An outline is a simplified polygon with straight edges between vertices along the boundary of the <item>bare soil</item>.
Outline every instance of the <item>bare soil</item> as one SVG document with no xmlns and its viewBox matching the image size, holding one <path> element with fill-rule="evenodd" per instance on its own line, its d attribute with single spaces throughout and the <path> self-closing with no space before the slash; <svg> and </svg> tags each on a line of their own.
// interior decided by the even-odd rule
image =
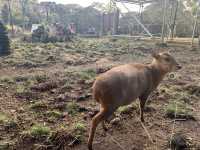
<svg viewBox="0 0 200 150">
<path fill-rule="evenodd" d="M 170 42 L 167 47 L 163 48 L 156 46 L 156 41 L 148 40 L 144 40 L 120 39 L 114 40 L 106 38 L 100 39 L 77 39 L 69 43 L 42 44 L 38 43 L 36 44 L 16 42 L 11 43 L 13 52 L 10 56 L 0 58 L 0 149 L 15 149 L 19 150 L 46 149 L 59 149 L 86 150 L 91 117 L 98 111 L 98 103 L 93 100 L 91 94 L 91 88 L 96 76 L 117 65 L 133 62 L 150 63 L 152 50 L 163 51 L 169 51 L 176 57 L 178 62 L 184 67 L 178 72 L 166 76 L 164 80 L 158 88 L 149 99 L 145 113 L 145 121 L 144 125 L 152 138 L 149 138 L 139 119 L 139 113 L 138 100 L 133 103 L 135 109 L 130 109 L 126 113 L 120 112 L 116 113 L 120 116 L 120 120 L 112 124 L 108 124 L 109 129 L 107 133 L 104 132 L 101 126 L 98 127 L 94 142 L 94 149 L 97 150 L 164 150 L 169 149 L 169 141 L 174 133 L 180 133 L 186 136 L 188 149 L 192 149 L 196 150 L 200 149 L 200 49 L 191 49 L 190 46 L 182 43 Z M 172 102 L 182 103 L 189 109 L 191 118 L 183 117 L 174 119 L 167 116 L 167 108 Z M 40 124 L 50 128 L 50 133 L 47 135 L 40 135 L 36 137 L 30 132 L 32 126 Z M 58 112 L 57 115 L 50 115 L 54 111 Z M 8 118 L 1 119 L 2 115 Z"/>
</svg>

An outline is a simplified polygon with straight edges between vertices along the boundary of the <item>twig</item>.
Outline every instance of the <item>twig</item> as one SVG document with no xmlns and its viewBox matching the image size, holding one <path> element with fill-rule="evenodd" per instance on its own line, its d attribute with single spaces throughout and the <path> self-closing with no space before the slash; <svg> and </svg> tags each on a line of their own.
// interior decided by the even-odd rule
<svg viewBox="0 0 200 150">
<path fill-rule="evenodd" d="M 144 122 L 142 122 L 138 119 L 140 122 L 147 135 L 152 143 L 153 144 L 154 144 L 153 140 L 150 134 L 147 129 L 143 123 Z"/>
<path fill-rule="evenodd" d="M 116 144 L 117 144 L 118 147 L 123 150 L 127 150 L 125 148 L 121 146 L 119 142 L 114 139 L 113 136 L 108 133 L 107 133 L 110 137 L 111 140 Z"/>
<path fill-rule="evenodd" d="M 170 148 L 171 146 L 172 142 L 171 144 L 174 133 L 175 126 L 177 113 L 177 102 L 175 100 L 175 118 L 173 122 L 172 133 L 171 132 L 170 144 Z"/>
<path fill-rule="evenodd" d="M 149 139 L 152 143 L 153 144 L 154 144 L 153 140 L 150 134 L 144 125 L 140 120 L 141 119 L 137 118 L 141 123 L 143 128 L 144 128 L 145 131 Z M 129 128 L 131 128 L 133 127 L 126 122 L 123 123 L 129 126 Z"/>
</svg>

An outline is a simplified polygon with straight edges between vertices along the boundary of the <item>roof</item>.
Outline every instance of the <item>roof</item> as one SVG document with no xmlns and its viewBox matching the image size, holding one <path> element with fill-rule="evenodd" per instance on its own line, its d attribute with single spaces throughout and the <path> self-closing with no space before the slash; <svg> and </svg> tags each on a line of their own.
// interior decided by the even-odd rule
<svg viewBox="0 0 200 150">
<path fill-rule="evenodd" d="M 120 2 L 128 3 L 132 4 L 136 4 L 141 5 L 139 4 L 144 4 L 160 1 L 158 0 L 115 0 L 113 1 Z"/>
</svg>

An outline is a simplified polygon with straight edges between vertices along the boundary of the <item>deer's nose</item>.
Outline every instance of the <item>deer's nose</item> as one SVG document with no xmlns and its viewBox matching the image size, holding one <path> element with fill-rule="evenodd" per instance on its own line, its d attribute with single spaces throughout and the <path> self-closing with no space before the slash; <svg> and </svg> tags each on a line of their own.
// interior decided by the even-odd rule
<svg viewBox="0 0 200 150">
<path fill-rule="evenodd" d="M 177 65 L 178 70 L 182 69 L 182 66 L 181 65 Z"/>
</svg>

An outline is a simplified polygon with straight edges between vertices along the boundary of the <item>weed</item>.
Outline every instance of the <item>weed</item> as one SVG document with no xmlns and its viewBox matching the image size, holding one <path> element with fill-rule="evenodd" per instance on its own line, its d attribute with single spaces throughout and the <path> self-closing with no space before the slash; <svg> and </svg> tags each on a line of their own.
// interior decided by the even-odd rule
<svg viewBox="0 0 200 150">
<path fill-rule="evenodd" d="M 10 84 L 15 82 L 14 81 L 13 78 L 12 78 L 8 76 L 3 76 L 0 78 L 0 82 L 6 83 Z"/>
<path fill-rule="evenodd" d="M 89 69 L 84 71 L 78 72 L 74 75 L 77 75 L 80 79 L 84 80 L 88 80 L 93 79 L 96 75 L 96 71 L 93 69 Z"/>
<path fill-rule="evenodd" d="M 29 77 L 27 76 L 17 75 L 19 76 L 14 77 L 14 80 L 17 82 L 21 82 L 26 81 L 24 82 L 28 81 Z"/>
<path fill-rule="evenodd" d="M 85 124 L 84 124 L 80 122 L 79 122 L 75 124 L 74 124 L 73 128 L 75 136 L 79 141 L 82 141 L 83 139 L 84 132 L 86 131 L 86 127 Z"/>
<path fill-rule="evenodd" d="M 127 114 L 132 112 L 136 106 L 133 104 L 130 105 L 119 107 L 117 111 L 121 114 Z"/>
<path fill-rule="evenodd" d="M 173 102 L 173 103 L 168 104 L 166 108 L 166 113 L 167 117 L 172 118 L 176 118 L 174 117 L 178 118 L 182 118 L 191 119 L 193 118 L 191 111 L 192 111 L 191 108 L 188 107 L 188 105 L 181 102 L 176 102 L 178 103 Z"/>
<path fill-rule="evenodd" d="M 33 136 L 37 136 L 41 137 L 42 136 L 46 136 L 50 134 L 50 128 L 48 127 L 44 127 L 46 126 L 38 124 L 33 126 L 32 126 L 30 130 L 30 134 Z"/>
<path fill-rule="evenodd" d="M 45 108 L 46 110 L 47 106 L 44 102 L 38 101 L 40 102 L 36 102 L 30 105 L 30 108 L 36 110 L 42 109 Z"/>
<path fill-rule="evenodd" d="M 79 107 L 75 102 L 71 102 L 67 104 L 67 112 L 72 115 L 78 114 L 77 113 L 79 109 Z"/>
<path fill-rule="evenodd" d="M 3 123 L 8 122 L 9 118 L 7 117 L 8 116 L 3 113 L 0 113 L 0 123 Z"/>
<path fill-rule="evenodd" d="M 45 74 L 41 75 L 43 74 L 38 74 L 34 76 L 34 79 L 39 83 L 45 82 L 50 78 Z"/>
<path fill-rule="evenodd" d="M 24 93 L 26 89 L 25 89 L 24 85 L 19 84 L 18 86 L 17 84 L 16 90 L 16 94 L 19 94 Z"/>
<path fill-rule="evenodd" d="M 57 111 L 53 110 L 55 111 L 47 111 L 47 115 L 50 117 L 57 118 L 61 118 L 63 116 L 61 112 Z"/>
</svg>

